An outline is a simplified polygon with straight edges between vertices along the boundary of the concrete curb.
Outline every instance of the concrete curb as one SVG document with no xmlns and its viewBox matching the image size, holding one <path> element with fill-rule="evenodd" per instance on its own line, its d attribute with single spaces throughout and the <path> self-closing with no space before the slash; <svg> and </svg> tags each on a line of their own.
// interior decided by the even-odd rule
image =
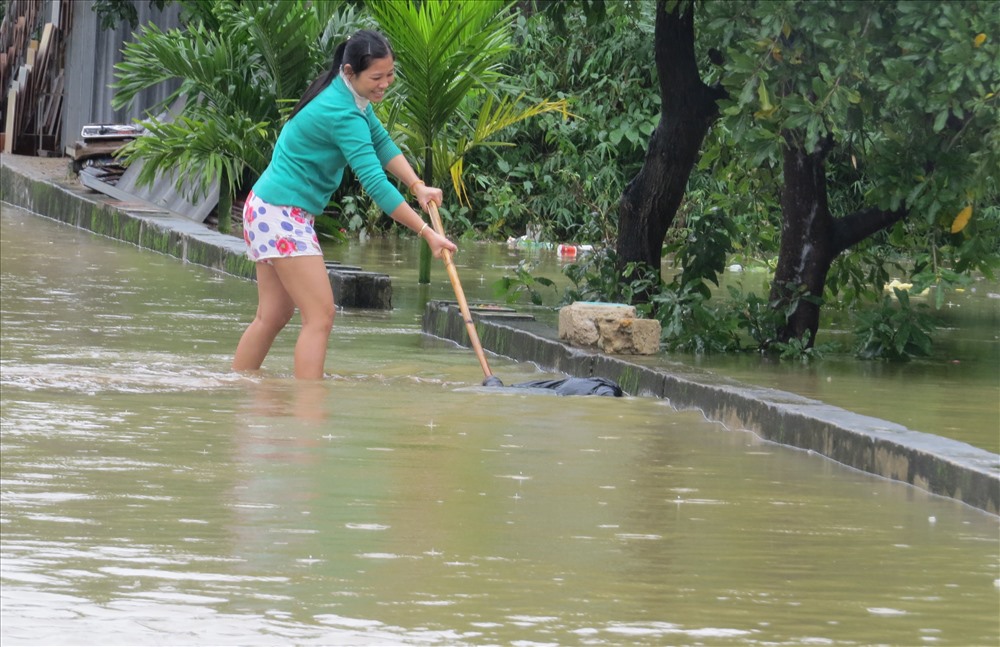
<svg viewBox="0 0 1000 647">
<path fill-rule="evenodd" d="M 126 242 L 242 278 L 255 279 L 255 264 L 247 258 L 244 242 L 236 237 L 221 233 L 151 203 L 119 201 L 89 189 L 70 178 L 68 160 L 49 160 L 4 154 L 0 160 L 0 200 L 49 218 L 108 237 Z M 390 276 L 348 267 L 338 268 L 335 263 L 328 263 L 328 272 L 338 305 L 347 308 L 391 309 L 392 288 Z"/>
<path fill-rule="evenodd" d="M 895 423 L 858 414 L 814 400 L 777 390 L 749 386 L 680 366 L 665 368 L 662 361 L 610 355 L 567 345 L 558 339 L 555 332 L 527 315 L 471 307 L 483 348 L 516 361 L 530 361 L 545 369 L 576 376 L 604 377 L 618 382 L 628 394 L 664 398 L 676 409 L 699 409 L 709 420 L 718 421 L 730 429 L 751 431 L 763 439 L 817 453 L 848 466 L 886 478 L 905 482 L 932 493 L 952 498 L 993 514 L 1000 514 L 1000 456 L 961 442 L 911 430 Z M 452 302 L 430 301 L 424 313 L 422 327 L 425 332 L 466 346 L 470 345 L 460 310 Z"/>
</svg>

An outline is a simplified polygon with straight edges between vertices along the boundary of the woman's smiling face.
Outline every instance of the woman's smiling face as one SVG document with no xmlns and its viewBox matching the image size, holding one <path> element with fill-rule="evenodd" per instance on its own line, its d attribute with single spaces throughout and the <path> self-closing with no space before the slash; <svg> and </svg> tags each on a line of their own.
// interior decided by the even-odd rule
<svg viewBox="0 0 1000 647">
<path fill-rule="evenodd" d="M 381 58 L 373 59 L 367 68 L 359 73 L 354 73 L 349 64 L 345 66 L 344 71 L 355 92 L 360 96 L 376 103 L 383 100 L 387 89 L 395 81 L 395 61 L 393 57 L 388 56 Z"/>
</svg>

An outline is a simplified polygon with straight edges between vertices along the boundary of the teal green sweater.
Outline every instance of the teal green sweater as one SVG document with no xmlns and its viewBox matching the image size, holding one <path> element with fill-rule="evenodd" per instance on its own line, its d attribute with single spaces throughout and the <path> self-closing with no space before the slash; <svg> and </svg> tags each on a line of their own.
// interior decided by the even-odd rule
<svg viewBox="0 0 1000 647">
<path fill-rule="evenodd" d="M 353 94 L 339 75 L 283 127 L 279 136 L 269 165 L 253 187 L 254 194 L 266 202 L 277 205 L 297 206 L 315 215 L 322 212 L 341 183 L 345 167 L 349 164 L 365 190 L 382 210 L 389 214 L 405 200 L 388 178 L 383 168 L 389 161 L 401 153 L 375 115 L 370 103 L 363 112 L 357 107 Z"/>
</svg>

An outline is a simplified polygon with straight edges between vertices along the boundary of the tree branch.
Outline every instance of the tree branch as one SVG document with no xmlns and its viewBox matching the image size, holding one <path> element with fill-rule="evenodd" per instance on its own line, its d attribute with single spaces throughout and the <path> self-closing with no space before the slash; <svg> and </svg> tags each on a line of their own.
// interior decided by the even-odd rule
<svg viewBox="0 0 1000 647">
<path fill-rule="evenodd" d="M 658 0 L 656 14 L 654 60 L 659 74 L 660 95 L 663 99 L 662 114 L 675 113 L 683 110 L 682 104 L 694 104 L 711 121 L 718 116 L 718 101 L 729 96 L 720 83 L 709 87 L 702 80 L 695 55 L 694 16 L 695 3 L 690 0 L 681 0 L 673 3 L 668 0 Z"/>
<path fill-rule="evenodd" d="M 868 237 L 891 226 L 907 217 L 910 212 L 906 209 L 900 209 L 892 211 L 872 207 L 862 209 L 842 218 L 833 220 L 833 252 L 835 256 Z"/>
</svg>

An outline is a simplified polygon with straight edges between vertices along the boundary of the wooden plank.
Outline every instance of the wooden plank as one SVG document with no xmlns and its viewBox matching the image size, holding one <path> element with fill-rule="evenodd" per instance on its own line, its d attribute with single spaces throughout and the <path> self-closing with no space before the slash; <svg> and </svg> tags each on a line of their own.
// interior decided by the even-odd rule
<svg viewBox="0 0 1000 647">
<path fill-rule="evenodd" d="M 51 135 L 58 137 L 60 142 L 62 138 L 61 134 L 62 132 L 63 104 L 63 93 L 60 85 L 60 90 L 57 95 L 56 103 L 56 107 L 54 111 L 54 117 L 49 132 Z"/>
<path fill-rule="evenodd" d="M 53 24 L 50 22 L 45 24 L 42 36 L 39 42 L 38 49 L 39 55 L 46 56 L 51 46 L 54 28 Z"/>
<path fill-rule="evenodd" d="M 57 126 L 60 120 L 62 103 L 62 96 L 64 84 L 64 73 L 60 71 L 53 83 L 48 107 L 44 116 L 43 122 L 40 126 L 40 131 L 44 134 L 57 135 Z"/>
<path fill-rule="evenodd" d="M 90 157 L 107 156 L 113 155 L 131 140 L 118 139 L 116 140 L 101 140 L 89 142 L 81 141 L 77 141 L 71 149 L 67 148 L 70 151 L 69 156 L 76 160 L 82 160 Z"/>
<path fill-rule="evenodd" d="M 49 22 L 44 28 L 42 38 L 36 51 L 30 91 L 31 95 L 28 100 L 31 105 L 36 105 L 41 95 L 48 91 L 49 80 L 49 70 L 51 66 L 51 50 L 50 46 L 52 34 L 52 26 Z"/>
<path fill-rule="evenodd" d="M 18 75 L 14 80 L 15 87 L 13 89 L 19 90 L 25 86 L 27 82 L 28 76 L 30 72 L 30 66 L 25 65 L 21 65 L 18 71 Z"/>
<path fill-rule="evenodd" d="M 17 136 L 14 129 L 16 105 L 17 103 L 17 89 L 12 89 L 8 92 L 6 121 L 5 128 L 5 132 L 4 153 L 9 154 L 13 152 L 13 143 Z"/>
<path fill-rule="evenodd" d="M 19 149 L 19 141 L 25 130 L 26 114 L 28 105 L 25 99 L 25 90 L 30 79 L 31 66 L 22 65 L 19 71 L 18 77 L 13 88 L 16 92 L 15 102 L 12 104 L 8 100 L 8 110 L 12 113 L 14 118 L 12 130 L 7 131 L 12 135 L 13 141 L 12 146 L 15 151 Z M 14 108 L 10 108 L 13 104 Z"/>
<path fill-rule="evenodd" d="M 47 23 L 44 28 L 42 37 L 39 42 L 35 55 L 35 61 L 37 70 L 41 75 L 45 75 L 51 56 L 50 52 L 51 48 L 52 30 L 53 28 L 51 23 Z"/>
</svg>

